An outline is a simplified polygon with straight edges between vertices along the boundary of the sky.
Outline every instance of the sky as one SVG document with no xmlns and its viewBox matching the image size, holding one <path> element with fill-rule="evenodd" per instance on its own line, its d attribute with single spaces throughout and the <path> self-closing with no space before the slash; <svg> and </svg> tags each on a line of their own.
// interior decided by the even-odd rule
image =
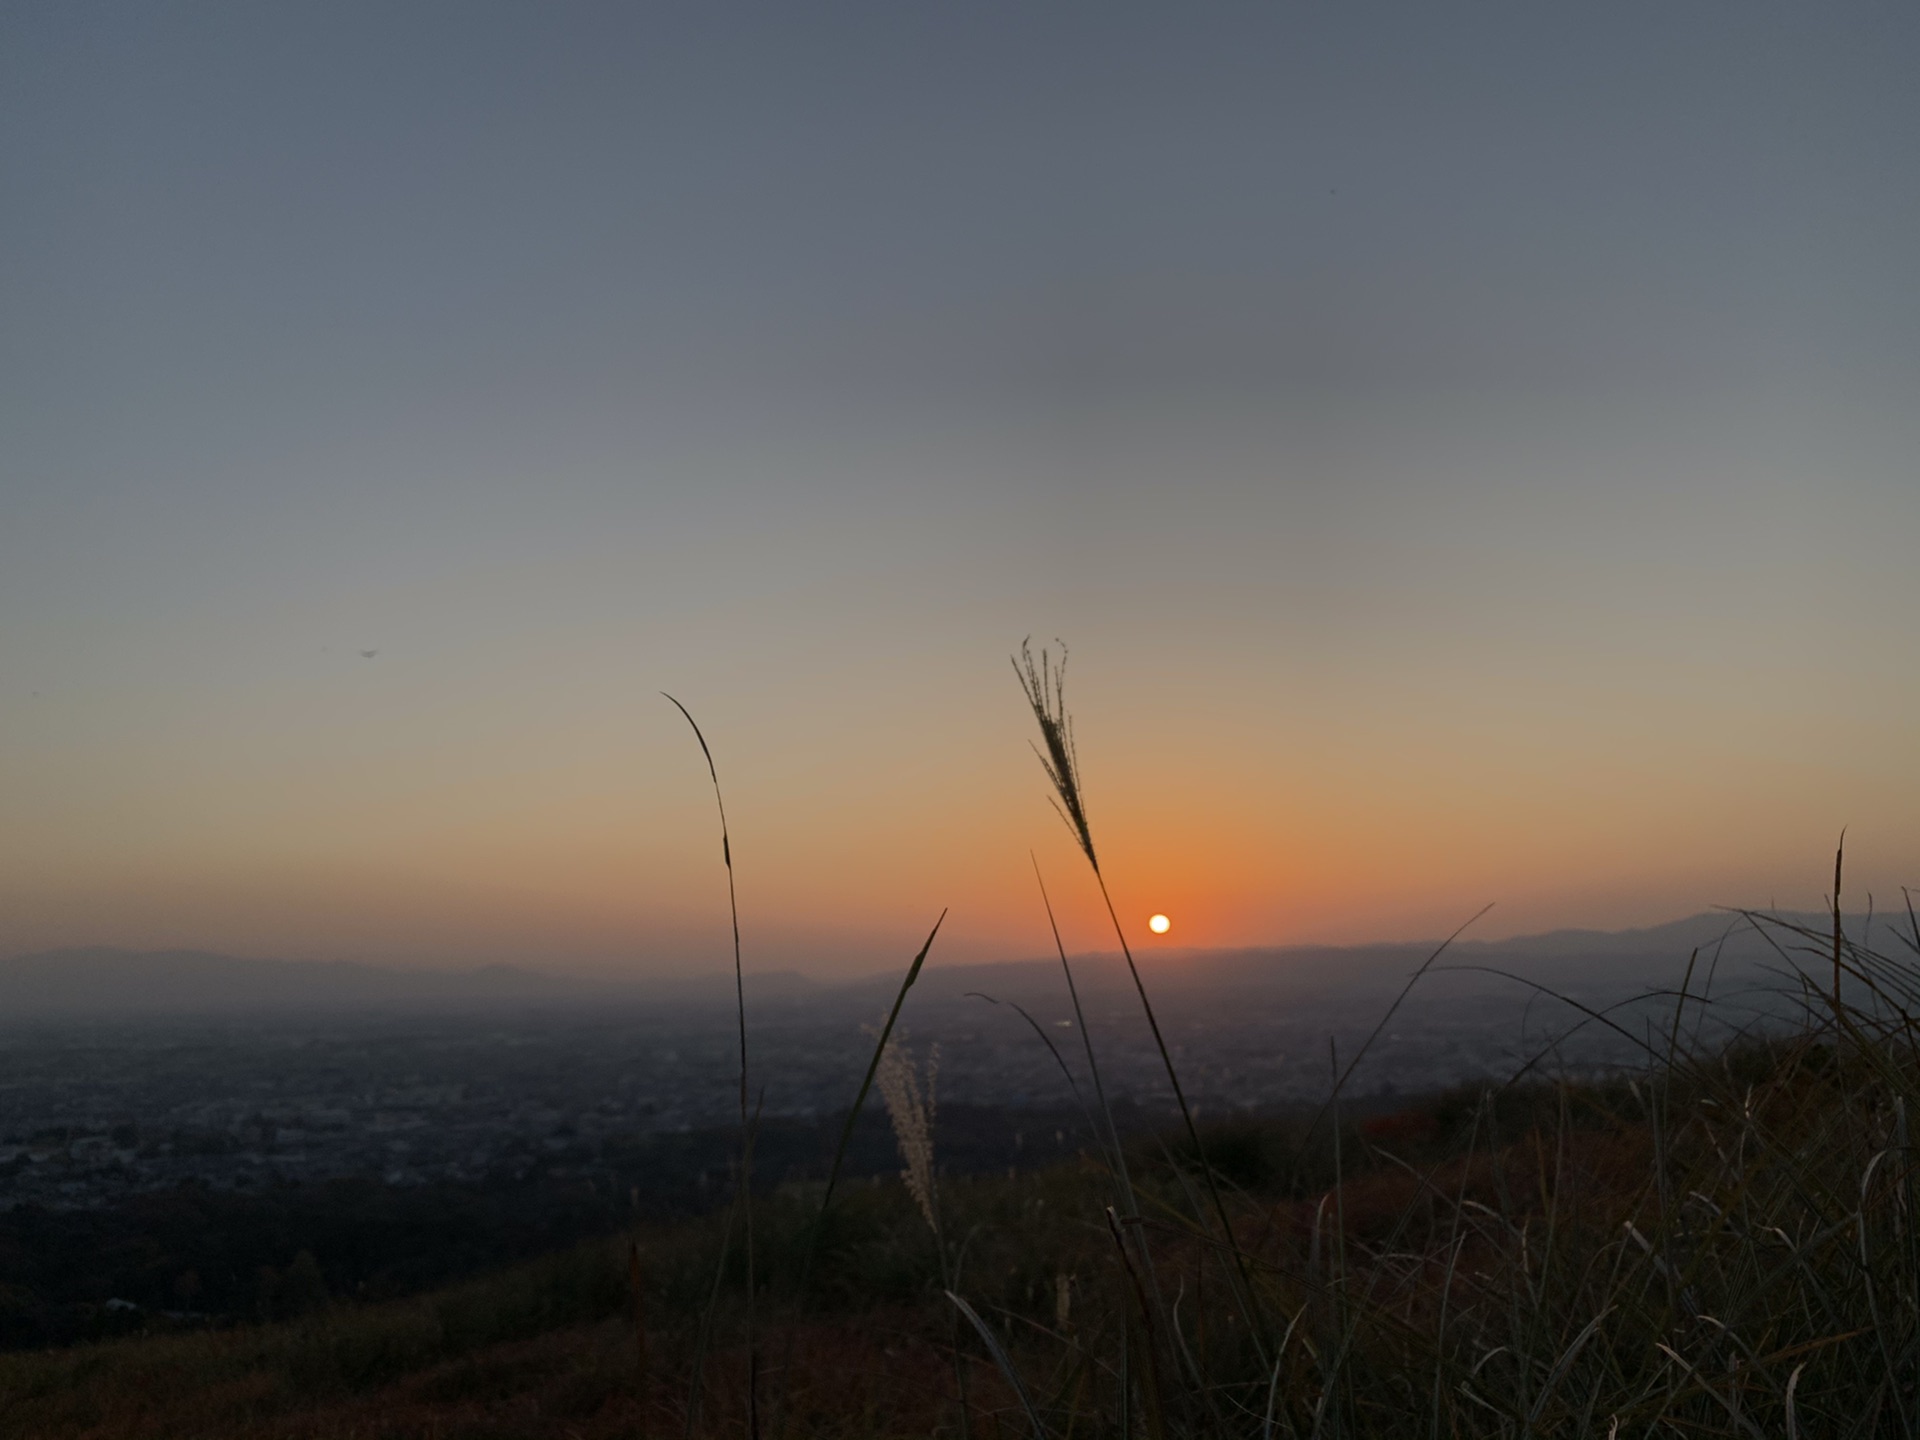
<svg viewBox="0 0 1920 1440">
<path fill-rule="evenodd" d="M 717 819 L 682 699 L 712 742 L 729 811 L 747 969 L 847 974 L 900 963 L 947 906 L 940 959 L 1045 954 L 1036 861 L 1076 950 L 1104 943 L 1090 878 L 1049 803 L 1009 653 L 1063 640 L 1090 813 L 1123 923 L 1171 915 L 1170 947 L 1426 938 L 1493 904 L 1474 935 L 1649 924 L 1719 905 L 1817 905 L 1845 826 L 1850 900 L 1920 882 L 1920 566 L 1920 164 L 1920 11 L 1905 5 L 187 5 L 13 3 L 0 12 L 0 954 L 98 944 L 445 965 L 503 961 L 585 972 L 688 973 L 731 963 Z"/>
</svg>

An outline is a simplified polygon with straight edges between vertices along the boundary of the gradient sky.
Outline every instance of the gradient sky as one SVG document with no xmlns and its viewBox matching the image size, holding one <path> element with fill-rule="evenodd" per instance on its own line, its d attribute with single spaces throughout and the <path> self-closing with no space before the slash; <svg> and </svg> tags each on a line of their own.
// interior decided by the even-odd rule
<svg viewBox="0 0 1920 1440">
<path fill-rule="evenodd" d="M 68 944 L 187 945 L 271 955 L 677 970 L 725 963 L 725 890 L 705 769 L 664 688 L 688 702 L 716 748 L 733 820 L 749 969 L 863 970 L 903 958 L 949 904 L 946 958 L 1037 954 L 1047 945 L 1027 853 L 1046 866 L 1076 947 L 1098 944 L 1084 875 L 1047 800 L 1007 656 L 1024 635 L 1065 638 L 1093 817 L 1125 916 L 1173 915 L 1171 945 L 1425 937 L 1497 901 L 1476 934 L 1647 923 L 1720 904 L 1817 903 L 1844 825 L 1855 896 L 1920 880 L 1920 161 L 1920 9 L 1902 5 L 734 6 L 9 4 L 0 18 L 0 954 Z"/>
</svg>

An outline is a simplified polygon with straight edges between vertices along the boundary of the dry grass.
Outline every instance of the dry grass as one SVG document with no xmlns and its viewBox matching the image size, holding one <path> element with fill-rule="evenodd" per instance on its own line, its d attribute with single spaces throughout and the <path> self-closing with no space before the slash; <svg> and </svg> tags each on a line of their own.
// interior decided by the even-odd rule
<svg viewBox="0 0 1920 1440">
<path fill-rule="evenodd" d="M 1910 1122 L 1920 1103 L 1920 919 L 1876 948 L 1841 928 L 1828 933 L 1745 919 L 1777 942 L 1781 981 L 1803 1004 L 1795 1032 L 1707 1044 L 1712 996 L 1683 990 L 1638 1072 L 1601 1085 L 1555 1081 L 1543 1063 L 1522 1084 L 1442 1097 L 1407 1113 L 1354 1123 L 1333 1095 L 1322 1123 L 1198 1130 L 1124 1147 L 1095 1085 L 1097 1159 L 1014 1180 L 936 1179 L 932 1107 L 892 1037 L 933 935 L 908 968 L 852 1108 L 856 1115 L 877 1077 L 901 1138 L 907 1183 L 835 1188 L 847 1131 L 818 1204 L 772 1196 L 731 1215 L 641 1237 L 647 1370 L 637 1360 L 626 1245 L 609 1243 L 405 1305 L 334 1309 L 302 1324 L 0 1358 L 0 1433 L 27 1436 L 565 1436 L 754 1434 L 756 1374 L 777 1436 L 1291 1437 L 1295 1440 L 1920 1436 L 1920 1219 Z M 1105 896 L 1058 672 L 1045 657 L 1019 664 L 1057 800 Z M 753 1265 L 729 1243 L 742 1217 L 757 1238 Z M 1158 1034 L 1149 996 L 1133 971 L 1145 1020 Z"/>
</svg>

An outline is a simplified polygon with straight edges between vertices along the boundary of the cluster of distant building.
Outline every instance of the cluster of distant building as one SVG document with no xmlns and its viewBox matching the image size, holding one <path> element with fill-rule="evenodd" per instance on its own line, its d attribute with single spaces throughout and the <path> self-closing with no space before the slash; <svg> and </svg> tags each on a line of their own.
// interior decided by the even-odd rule
<svg viewBox="0 0 1920 1440">
<path fill-rule="evenodd" d="M 112 1031 L 44 1026 L 0 1044 L 0 1205 L 95 1206 L 134 1193 L 193 1183 L 239 1190 L 357 1175 L 399 1185 L 508 1178 L 534 1167 L 591 1175 L 619 1145 L 641 1136 L 732 1124 L 737 1114 L 737 1040 L 722 1012 L 603 1020 L 560 1013 L 510 1026 L 474 1017 L 256 1026 L 127 1025 Z M 1176 1011 L 1166 1028 L 1187 1091 L 1204 1113 L 1262 1109 L 1324 1098 L 1330 1083 L 1328 1034 L 1338 1030 L 1351 1056 L 1372 1015 L 1363 1006 L 1292 1014 L 1225 1005 Z M 1051 1052 L 1015 1014 L 974 1003 L 923 1006 L 905 1038 L 917 1050 L 939 1042 L 941 1101 L 1057 1112 L 1075 1101 L 1062 1064 L 1086 1093 L 1083 1052 L 1072 1019 L 1048 1016 Z M 849 1014 L 790 1010 L 755 1037 L 753 1061 L 767 1116 L 814 1117 L 839 1113 L 852 1098 L 870 1039 Z M 1408 1016 L 1382 1035 L 1350 1086 L 1355 1093 L 1432 1090 L 1512 1070 L 1518 1055 L 1511 1023 L 1491 1024 L 1472 1006 Z M 1161 1060 L 1132 1013 L 1118 1004 L 1093 1015 L 1107 1092 L 1152 1110 L 1167 1100 Z M 1566 1064 L 1602 1066 L 1617 1057 L 1591 1051 L 1562 1057 Z"/>
</svg>

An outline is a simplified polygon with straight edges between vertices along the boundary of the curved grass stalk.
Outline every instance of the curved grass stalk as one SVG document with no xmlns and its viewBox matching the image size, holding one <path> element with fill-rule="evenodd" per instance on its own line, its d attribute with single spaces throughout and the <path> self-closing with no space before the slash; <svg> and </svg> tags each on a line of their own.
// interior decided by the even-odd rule
<svg viewBox="0 0 1920 1440">
<path fill-rule="evenodd" d="M 949 1288 L 944 1293 L 981 1338 L 994 1362 L 1011 1385 L 1031 1427 L 1035 1440 L 1044 1440 L 1048 1433 L 1038 1414 L 1020 1373 L 991 1329 L 968 1302 Z"/>
<path fill-rule="evenodd" d="M 755 1337 L 755 1250 L 751 1192 L 752 1128 L 749 1113 L 749 1077 L 742 952 L 734 869 L 731 857 L 730 836 L 716 764 L 705 736 L 685 705 L 669 693 L 661 692 L 680 712 L 692 728 L 708 766 L 720 822 L 724 867 L 726 872 L 733 947 L 739 1051 L 738 1097 L 741 1135 L 741 1148 L 736 1196 L 743 1210 L 746 1263 L 746 1302 L 749 1379 L 748 1403 L 749 1433 L 756 1438 L 759 1434 L 757 1356 Z M 716 1280 L 714 1304 L 720 1288 Z M 694 1381 L 697 1388 L 699 1376 L 696 1370 Z"/>
</svg>

